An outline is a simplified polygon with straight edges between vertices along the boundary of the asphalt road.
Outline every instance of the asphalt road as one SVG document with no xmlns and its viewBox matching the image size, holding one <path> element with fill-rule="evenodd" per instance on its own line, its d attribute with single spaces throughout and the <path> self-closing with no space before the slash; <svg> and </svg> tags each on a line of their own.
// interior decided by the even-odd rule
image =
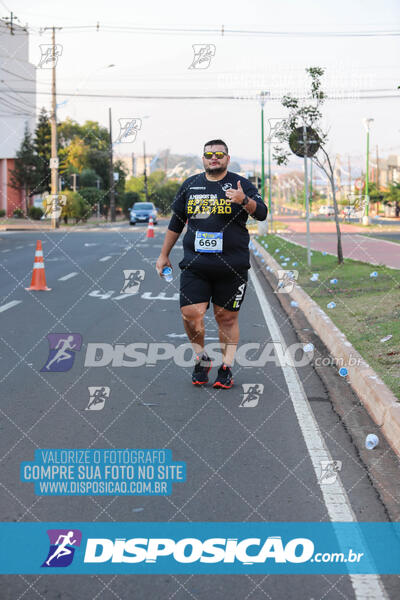
<svg viewBox="0 0 400 600">
<path fill-rule="evenodd" d="M 155 239 L 146 240 L 146 227 L 111 227 L 104 231 L 43 232 L 42 239 L 47 282 L 51 292 L 25 292 L 30 282 L 37 234 L 27 232 L 0 234 L 1 287 L 0 316 L 2 402 L 1 407 L 1 460 L 0 505 L 1 521 L 329 521 L 336 513 L 318 476 L 306 432 L 313 419 L 331 457 L 343 463 L 336 484 L 342 486 L 342 514 L 361 521 L 388 521 L 387 512 L 349 434 L 331 405 L 329 393 L 309 364 L 297 369 L 297 379 L 290 384 L 287 371 L 270 361 L 264 367 L 236 365 L 234 369 L 235 387 L 228 391 L 192 387 L 190 363 L 180 367 L 172 360 L 160 360 L 156 365 L 84 367 L 88 344 L 172 343 L 176 346 L 186 343 L 177 298 L 181 241 L 171 255 L 176 280 L 168 284 L 158 277 L 153 267 L 162 243 L 164 223 L 159 224 Z M 339 575 L 225 575 L 35 576 L 1 576 L 1 600 L 26 598 L 107 600 L 111 598 L 181 600 L 264 599 L 329 600 L 379 597 L 365 594 L 357 578 Z M 174 484 L 172 496 L 84 497 L 36 496 L 32 484 L 19 481 L 19 463 L 32 459 L 37 448 L 170 448 L 174 459 L 187 462 L 187 482 Z M 240 316 L 241 342 L 264 345 L 281 334 L 287 346 L 299 340 L 273 292 L 263 279 L 251 280 Z M 48 356 L 48 333 L 80 333 L 83 343 L 69 372 L 41 373 Z M 384 583 L 387 598 L 400 598 L 400 581 L 396 576 L 372 577 L 365 582 L 371 595 Z M 123 269 L 145 270 L 137 294 L 121 294 L 124 283 Z M 102 410 L 87 410 L 90 386 L 109 386 L 110 392 Z M 264 385 L 256 406 L 244 406 L 244 384 Z M 210 310 L 206 319 L 207 343 L 215 341 L 217 330 Z M 305 394 L 303 405 L 295 392 L 299 383 Z"/>
</svg>

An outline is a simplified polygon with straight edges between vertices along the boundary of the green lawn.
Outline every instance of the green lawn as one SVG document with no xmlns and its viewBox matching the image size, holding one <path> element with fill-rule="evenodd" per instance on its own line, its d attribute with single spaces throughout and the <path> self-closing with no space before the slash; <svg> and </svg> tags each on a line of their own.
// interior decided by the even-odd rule
<svg viewBox="0 0 400 600">
<path fill-rule="evenodd" d="M 306 249 L 295 245 L 274 235 L 266 235 L 256 240 L 266 239 L 268 246 L 267 250 L 279 263 L 280 254 L 291 258 L 286 268 L 293 268 L 299 271 L 298 283 L 329 316 L 335 324 L 399 399 L 400 398 L 400 271 L 357 261 L 346 259 L 342 265 L 338 265 L 337 258 L 314 250 L 311 258 L 312 268 L 307 267 Z M 319 280 L 315 282 L 310 281 L 311 273 L 319 273 Z M 394 337 L 383 344 L 380 339 L 390 334 Z M 327 309 L 327 304 L 332 301 L 336 302 L 336 308 Z M 369 274 L 375 271 L 379 274 L 377 278 L 371 278 Z M 336 285 L 329 282 L 333 277 L 339 281 Z M 298 261 L 297 267 L 292 266 L 292 261 Z M 280 253 L 274 253 L 278 247 Z"/>
</svg>

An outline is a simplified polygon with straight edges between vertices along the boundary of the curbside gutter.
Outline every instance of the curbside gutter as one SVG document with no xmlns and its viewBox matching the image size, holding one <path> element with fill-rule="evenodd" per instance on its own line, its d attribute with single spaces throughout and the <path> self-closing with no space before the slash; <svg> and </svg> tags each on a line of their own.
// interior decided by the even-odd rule
<svg viewBox="0 0 400 600">
<path fill-rule="evenodd" d="M 362 357 L 317 303 L 299 286 L 295 283 L 293 291 L 284 295 L 298 302 L 298 307 L 304 314 L 319 337 L 335 359 L 341 359 L 348 370 L 347 378 L 354 391 L 374 421 L 381 430 L 397 455 L 400 456 L 400 403 L 392 392 Z M 275 260 L 254 238 L 253 243 L 265 261 L 265 265 L 276 271 L 283 269 Z M 275 275 L 268 271 L 263 270 L 264 274 L 273 287 L 277 287 L 277 279 Z M 350 359 L 358 364 L 356 369 L 350 366 Z"/>
</svg>

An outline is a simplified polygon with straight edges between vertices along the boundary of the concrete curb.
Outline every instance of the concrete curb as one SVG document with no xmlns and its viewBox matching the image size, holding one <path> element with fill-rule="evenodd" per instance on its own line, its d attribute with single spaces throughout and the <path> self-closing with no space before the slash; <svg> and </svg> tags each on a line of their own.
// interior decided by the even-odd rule
<svg viewBox="0 0 400 600">
<path fill-rule="evenodd" d="M 374 421 L 381 429 L 396 454 L 400 456 L 400 404 L 395 396 L 347 339 L 345 335 L 336 326 L 329 317 L 320 307 L 301 287 L 295 284 L 292 292 L 285 295 L 297 302 L 299 309 L 303 312 L 317 334 L 335 359 L 342 361 L 341 366 L 345 366 L 348 370 L 347 380 Z M 275 271 L 283 269 L 275 260 L 257 241 L 252 240 L 265 262 L 265 264 Z M 272 285 L 277 287 L 277 277 L 266 270 L 265 275 Z M 353 365 L 357 365 L 356 369 Z"/>
</svg>

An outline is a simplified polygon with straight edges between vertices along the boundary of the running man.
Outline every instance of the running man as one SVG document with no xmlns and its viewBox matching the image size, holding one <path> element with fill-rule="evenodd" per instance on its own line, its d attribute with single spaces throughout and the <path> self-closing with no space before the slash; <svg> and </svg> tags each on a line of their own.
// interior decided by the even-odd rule
<svg viewBox="0 0 400 600">
<path fill-rule="evenodd" d="M 205 143 L 202 161 L 205 172 L 188 178 L 181 186 L 172 206 L 173 213 L 165 237 L 162 249 L 156 264 L 157 270 L 161 277 L 164 266 L 172 266 L 168 256 L 187 223 L 187 230 L 183 240 L 184 256 L 179 265 L 181 269 L 180 288 L 180 306 L 185 329 L 197 357 L 192 376 L 192 384 L 202 385 L 208 382 L 208 374 L 212 366 L 211 361 L 204 349 L 204 316 L 212 300 L 215 319 L 218 325 L 219 337 L 223 360 L 213 387 L 227 389 L 232 388 L 233 380 L 231 368 L 239 339 L 238 315 L 246 290 L 249 265 L 249 236 L 246 225 L 249 215 L 262 222 L 267 216 L 267 208 L 255 187 L 246 179 L 228 171 L 230 159 L 227 146 L 223 140 L 217 139 Z"/>
<path fill-rule="evenodd" d="M 76 544 L 76 540 L 71 539 L 73 536 L 73 531 L 69 531 L 67 535 L 60 535 L 56 542 L 57 548 L 53 554 L 46 562 L 47 565 L 50 566 L 50 562 L 55 558 L 59 558 L 66 555 L 71 554 L 71 550 L 65 546 Z M 63 541 L 60 543 L 61 538 Z"/>
<path fill-rule="evenodd" d="M 46 367 L 48 371 L 53 363 L 58 363 L 62 361 L 67 359 L 71 359 L 71 355 L 66 351 L 75 349 L 77 347 L 73 344 L 70 343 L 73 341 L 73 336 L 69 335 L 66 339 L 60 339 L 55 347 L 58 351 L 49 362 Z"/>
</svg>

